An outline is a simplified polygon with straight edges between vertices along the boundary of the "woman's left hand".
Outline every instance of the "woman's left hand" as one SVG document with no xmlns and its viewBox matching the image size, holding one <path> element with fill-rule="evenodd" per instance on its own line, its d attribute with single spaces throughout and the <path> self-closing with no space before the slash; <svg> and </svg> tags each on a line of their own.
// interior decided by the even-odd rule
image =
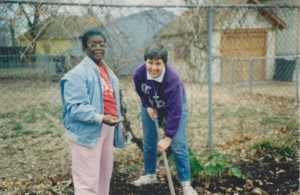
<svg viewBox="0 0 300 195">
<path fill-rule="evenodd" d="M 121 121 L 121 119 L 116 116 L 108 115 L 104 115 L 102 122 L 110 126 L 114 126 L 118 125 Z"/>
<path fill-rule="evenodd" d="M 158 148 L 159 152 L 163 152 L 164 151 L 171 145 L 172 139 L 168 137 L 165 137 L 159 141 L 158 144 Z"/>
</svg>

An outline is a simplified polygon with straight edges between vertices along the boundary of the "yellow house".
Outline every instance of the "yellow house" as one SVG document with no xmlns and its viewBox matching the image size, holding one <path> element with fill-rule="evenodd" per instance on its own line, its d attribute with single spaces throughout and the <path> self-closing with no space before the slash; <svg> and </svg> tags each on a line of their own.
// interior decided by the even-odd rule
<svg viewBox="0 0 300 195">
<path fill-rule="evenodd" d="M 37 29 L 37 36 L 32 40 L 29 35 L 30 31 L 28 31 L 19 37 L 18 40 L 21 46 L 26 47 L 31 47 L 33 41 L 37 42 L 36 43 L 36 54 L 46 54 L 50 55 L 65 54 L 69 52 L 74 46 L 81 47 L 80 42 L 80 38 L 85 31 L 92 28 L 97 28 L 101 27 L 102 23 L 99 19 L 92 16 L 67 16 L 62 15 L 58 16 L 53 16 L 46 19 L 40 23 Z"/>
</svg>

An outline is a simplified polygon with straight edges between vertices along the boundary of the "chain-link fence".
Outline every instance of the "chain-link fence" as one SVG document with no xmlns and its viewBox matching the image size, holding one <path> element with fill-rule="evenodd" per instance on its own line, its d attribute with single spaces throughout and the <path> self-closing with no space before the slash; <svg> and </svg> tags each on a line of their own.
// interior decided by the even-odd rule
<svg viewBox="0 0 300 195">
<path fill-rule="evenodd" d="M 120 78 L 123 97 L 123 104 L 126 109 L 126 116 L 136 137 L 142 137 L 139 111 L 140 103 L 134 90 L 131 77 L 136 67 L 143 63 L 143 50 L 149 43 L 159 41 L 168 47 L 169 54 L 169 62 L 178 71 L 186 86 L 189 104 L 189 121 L 188 128 L 189 146 L 197 152 L 207 145 L 210 132 L 216 145 L 229 141 L 234 137 L 245 136 L 250 137 L 271 134 L 280 129 L 299 129 L 299 27 L 300 17 L 298 1 L 289 1 L 290 5 L 277 5 L 272 1 L 262 1 L 268 5 L 260 4 L 260 1 L 235 1 L 241 4 L 220 4 L 200 5 L 188 4 L 184 6 L 169 5 L 133 6 L 123 4 L 73 3 L 12 1 L 1 1 L 0 6 L 0 48 L 0 106 L 0 114 L 4 116 L 12 112 L 21 112 L 29 107 L 39 107 L 46 105 L 60 109 L 61 104 L 58 81 L 63 74 L 77 64 L 84 56 L 80 40 L 83 32 L 91 28 L 101 29 L 107 37 L 108 43 L 105 61 L 117 74 Z"/>
</svg>

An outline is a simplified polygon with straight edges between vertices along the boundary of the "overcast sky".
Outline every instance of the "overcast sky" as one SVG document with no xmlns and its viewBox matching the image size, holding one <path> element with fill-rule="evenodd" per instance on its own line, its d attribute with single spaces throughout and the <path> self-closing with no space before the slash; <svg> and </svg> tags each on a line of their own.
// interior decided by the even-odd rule
<svg viewBox="0 0 300 195">
<path fill-rule="evenodd" d="M 40 1 L 54 2 L 56 1 L 61 2 L 84 3 L 90 3 L 88 2 L 96 3 L 124 5 L 184 5 L 183 0 L 42 0 Z M 116 17 L 124 16 L 144 10 L 149 8 L 125 8 L 123 9 L 119 7 L 115 8 L 111 7 L 110 9 L 110 13 Z M 62 6 L 63 8 L 61 11 L 59 8 L 59 13 L 79 15 L 84 14 L 85 12 L 79 10 L 86 10 L 87 7 Z M 18 21 L 16 25 L 18 29 L 17 34 L 21 34 L 27 31 L 27 27 L 26 20 L 22 19 L 25 23 L 18 23 L 21 21 Z M 165 10 L 167 10 L 175 14 L 180 14 L 183 9 L 178 9 L 174 8 L 174 9 L 169 8 Z M 17 19 L 21 19 L 21 17 L 17 17 Z"/>
<path fill-rule="evenodd" d="M 170 5 L 174 6 L 178 5 L 182 5 L 184 4 L 184 0 L 63 0 L 58 2 L 66 2 L 79 3 L 77 4 L 84 3 L 95 3 L 104 4 L 121 5 L 119 6 L 126 5 L 149 5 L 153 6 L 158 5 Z M 110 10 L 112 15 L 116 17 L 118 17 L 127 15 L 135 13 L 150 8 L 137 8 L 133 7 L 121 9 L 120 7 L 111 7 Z M 166 10 L 178 15 L 182 12 L 183 9 L 171 8 L 165 8 Z M 81 9 L 80 7 L 78 8 L 74 7 L 70 7 L 70 10 L 71 10 Z M 77 14 L 84 13 L 79 11 Z M 97 9 L 95 6 L 93 9 Z M 44 0 L 47 1 L 51 1 L 49 0 Z"/>
</svg>

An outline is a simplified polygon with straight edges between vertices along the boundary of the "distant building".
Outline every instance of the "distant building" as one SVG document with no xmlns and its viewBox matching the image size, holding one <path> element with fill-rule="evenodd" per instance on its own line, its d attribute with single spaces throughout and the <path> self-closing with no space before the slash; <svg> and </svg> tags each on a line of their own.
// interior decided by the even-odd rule
<svg viewBox="0 0 300 195">
<path fill-rule="evenodd" d="M 0 47 L 11 47 L 13 45 L 12 42 L 13 38 L 12 40 L 12 35 L 10 30 L 12 30 L 9 28 L 15 28 L 12 25 L 12 23 L 8 23 L 7 21 L 0 21 Z"/>
<path fill-rule="evenodd" d="M 276 51 L 277 55 L 296 55 L 297 51 L 299 56 L 300 52 L 300 19 L 300 14 L 299 9 L 291 8 L 288 7 L 288 5 L 296 5 L 300 6 L 300 1 L 298 0 L 287 0 L 283 1 L 273 0 L 261 0 L 262 3 L 272 5 L 287 5 L 287 7 L 286 8 L 276 9 L 276 13 L 279 17 L 283 19 L 288 26 L 288 28 L 277 32 L 277 49 Z M 298 45 L 298 50 L 297 48 Z"/>
<path fill-rule="evenodd" d="M 30 30 L 20 36 L 17 40 L 21 46 L 30 48 L 30 43 L 35 40 L 36 44 L 35 59 L 31 62 L 34 66 L 43 67 L 50 75 L 54 73 L 63 72 L 71 68 L 79 62 L 85 54 L 82 50 L 81 38 L 85 31 L 94 28 L 101 28 L 102 22 L 98 18 L 90 16 L 85 16 L 59 15 L 50 17 L 41 22 L 38 27 L 38 35 L 33 41 L 30 37 Z"/>
<path fill-rule="evenodd" d="M 16 46 L 13 46 L 13 42 L 14 36 L 15 26 L 13 20 L 9 20 L 5 21 L 0 21 L 0 68 L 7 68 L 24 67 L 26 66 L 23 59 L 20 59 L 19 54 L 25 52 L 25 48 L 20 47 Z"/>
<path fill-rule="evenodd" d="M 91 16 L 69 16 L 60 15 L 58 16 L 53 16 L 46 19 L 39 24 L 38 31 L 38 35 L 35 39 L 37 45 L 36 50 L 36 54 L 70 54 L 77 55 L 82 54 L 82 50 L 80 40 L 81 37 L 86 30 L 93 28 L 99 27 L 103 24 L 99 19 Z M 30 31 L 28 31 L 22 35 L 18 38 L 22 46 L 30 45 L 31 40 L 29 35 Z"/>
<path fill-rule="evenodd" d="M 228 83 L 237 82 L 241 83 L 249 81 L 252 71 L 253 81 L 272 80 L 274 69 L 274 60 L 258 60 L 253 63 L 252 70 L 251 69 L 249 60 L 233 62 L 232 58 L 243 58 L 275 56 L 276 52 L 276 32 L 280 29 L 286 29 L 287 25 L 284 21 L 269 9 L 221 8 L 215 8 L 212 13 L 213 19 L 212 34 L 213 76 L 213 83 Z M 170 61 L 175 67 L 184 80 L 203 82 L 207 82 L 208 20 L 208 9 L 202 8 L 189 9 L 181 15 L 172 20 L 169 25 L 157 33 L 163 43 L 169 47 L 170 53 Z M 245 0 L 238 3 L 246 4 L 248 1 Z"/>
<path fill-rule="evenodd" d="M 150 9 L 152 10 L 143 11 L 138 13 L 132 14 L 128 16 L 123 18 L 119 18 L 109 23 L 103 24 L 103 29 L 107 36 L 109 43 L 105 58 L 107 63 L 109 63 L 114 68 L 118 75 L 131 75 L 136 67 L 144 62 L 143 56 L 145 47 L 151 43 L 160 40 L 154 35 L 159 31 L 165 27 L 175 16 L 174 14 L 163 9 Z"/>
</svg>

